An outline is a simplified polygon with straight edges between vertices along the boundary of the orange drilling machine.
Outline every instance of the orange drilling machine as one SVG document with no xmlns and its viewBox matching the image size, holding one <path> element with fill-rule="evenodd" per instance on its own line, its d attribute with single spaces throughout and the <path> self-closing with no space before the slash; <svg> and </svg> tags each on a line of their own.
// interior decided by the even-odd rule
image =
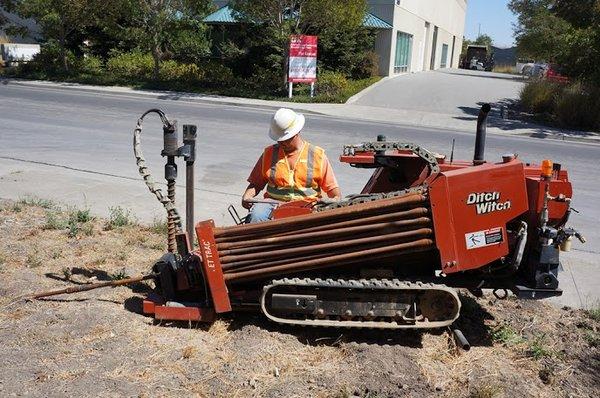
<svg viewBox="0 0 600 398">
<path fill-rule="evenodd" d="M 362 192 L 339 201 L 301 201 L 282 203 L 273 213 L 273 221 L 247 225 L 232 211 L 239 225 L 219 227 L 211 220 L 193 223 L 193 192 L 196 128 L 191 125 L 183 125 L 183 145 L 179 146 L 177 124 L 159 110 L 150 110 L 140 118 L 134 133 L 134 150 L 140 172 L 149 188 L 167 209 L 169 220 L 169 251 L 152 268 L 157 290 L 144 301 L 144 312 L 162 320 L 211 321 L 219 314 L 241 310 L 261 311 L 269 320 L 284 324 L 362 328 L 433 328 L 451 325 L 459 316 L 461 304 L 456 289 L 462 288 L 477 292 L 490 288 L 499 298 L 511 292 L 520 298 L 538 299 L 561 295 L 557 275 L 560 266 L 559 251 L 569 249 L 573 236 L 584 242 L 578 231 L 566 226 L 571 210 L 572 189 L 567 172 L 560 164 L 545 160 L 539 166 L 523 162 L 515 155 L 506 155 L 494 162 L 484 160 L 486 120 L 491 107 L 483 105 L 478 118 L 474 159 L 470 161 L 452 161 L 412 143 L 390 142 L 379 136 L 377 141 L 345 146 L 340 160 L 354 167 L 374 170 Z M 164 149 L 162 153 L 166 158 L 167 195 L 157 188 L 146 166 L 140 144 L 143 118 L 154 111 L 163 121 Z M 175 203 L 176 156 L 185 158 L 187 174 L 187 216 L 185 233 Z M 194 235 L 198 245 L 194 251 L 190 241 Z"/>
</svg>

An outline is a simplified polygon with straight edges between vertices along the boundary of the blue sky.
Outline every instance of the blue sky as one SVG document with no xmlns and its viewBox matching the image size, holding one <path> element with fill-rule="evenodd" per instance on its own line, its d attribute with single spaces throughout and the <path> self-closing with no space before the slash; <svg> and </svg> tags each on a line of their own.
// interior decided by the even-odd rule
<svg viewBox="0 0 600 398">
<path fill-rule="evenodd" d="M 513 45 L 514 43 L 512 23 L 516 21 L 516 18 L 507 7 L 508 0 L 467 0 L 467 8 L 465 32 L 465 36 L 469 39 L 474 39 L 478 36 L 479 24 L 481 24 L 481 33 L 485 33 L 492 37 L 495 45 L 504 47 Z"/>
</svg>

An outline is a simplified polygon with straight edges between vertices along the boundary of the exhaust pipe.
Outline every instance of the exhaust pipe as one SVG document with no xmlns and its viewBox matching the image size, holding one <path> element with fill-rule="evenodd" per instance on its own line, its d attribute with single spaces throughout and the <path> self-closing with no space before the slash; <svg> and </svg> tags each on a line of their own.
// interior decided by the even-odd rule
<svg viewBox="0 0 600 398">
<path fill-rule="evenodd" d="M 478 116 L 477 125 L 475 147 L 473 163 L 475 165 L 480 165 L 484 163 L 485 141 L 486 138 L 487 122 L 488 115 L 491 109 L 490 104 L 486 103 L 481 108 Z"/>
</svg>

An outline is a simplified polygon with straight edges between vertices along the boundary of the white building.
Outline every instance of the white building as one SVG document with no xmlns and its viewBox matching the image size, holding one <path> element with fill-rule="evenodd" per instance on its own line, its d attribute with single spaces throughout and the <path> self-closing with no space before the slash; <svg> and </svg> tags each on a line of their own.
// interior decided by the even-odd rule
<svg viewBox="0 0 600 398">
<path fill-rule="evenodd" d="M 380 57 L 380 74 L 384 76 L 410 72 L 415 72 L 450 67 L 458 67 L 464 34 L 467 0 L 368 0 L 371 13 L 389 24 L 393 28 L 379 31 L 374 49 Z"/>
</svg>

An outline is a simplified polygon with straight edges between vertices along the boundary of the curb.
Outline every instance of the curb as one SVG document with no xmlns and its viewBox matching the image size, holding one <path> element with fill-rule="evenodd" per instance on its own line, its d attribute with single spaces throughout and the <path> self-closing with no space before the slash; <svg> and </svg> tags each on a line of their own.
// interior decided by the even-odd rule
<svg viewBox="0 0 600 398">
<path fill-rule="evenodd" d="M 148 97 L 163 100 L 171 100 L 175 101 L 182 100 L 198 103 L 211 104 L 221 104 L 226 106 L 230 106 L 276 110 L 282 107 L 296 108 L 307 114 L 311 114 L 325 116 L 329 116 L 328 114 L 303 107 L 304 103 L 298 103 L 279 101 L 280 105 L 259 103 L 243 102 L 244 100 L 253 101 L 253 99 L 248 99 L 241 97 L 200 97 L 203 95 L 189 92 L 157 90 L 137 89 L 121 86 L 95 86 L 76 83 L 70 83 L 36 80 L 31 80 L 16 78 L 8 78 L 0 77 L 0 84 L 12 84 L 20 86 L 54 89 L 72 90 L 81 92 L 96 93 L 105 93 L 118 96 L 125 96 Z M 241 101 L 232 101 L 231 98 L 239 98 Z M 170 96 L 178 98 L 160 98 Z M 118 87 L 118 91 L 113 89 Z"/>
</svg>

